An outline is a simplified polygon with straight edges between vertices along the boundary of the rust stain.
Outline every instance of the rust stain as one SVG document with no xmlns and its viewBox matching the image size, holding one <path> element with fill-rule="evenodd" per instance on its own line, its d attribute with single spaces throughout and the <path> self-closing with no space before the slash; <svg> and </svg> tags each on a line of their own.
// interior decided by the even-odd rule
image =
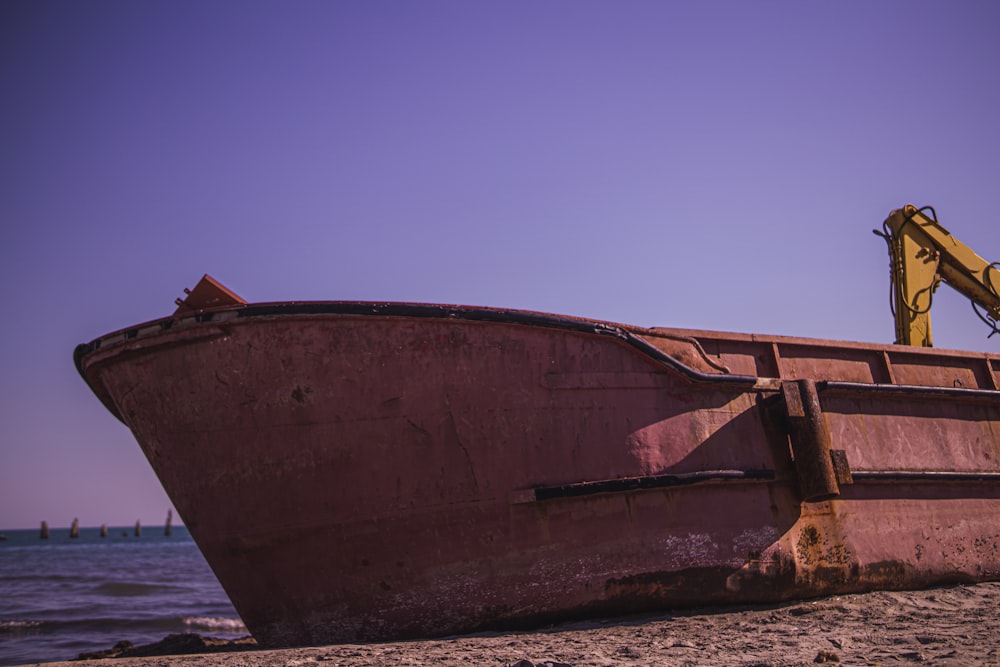
<svg viewBox="0 0 1000 667">
<path fill-rule="evenodd" d="M 304 404 L 309 394 L 312 394 L 312 388 L 308 386 L 304 387 L 296 386 L 291 393 L 292 398 L 299 404 Z"/>
</svg>

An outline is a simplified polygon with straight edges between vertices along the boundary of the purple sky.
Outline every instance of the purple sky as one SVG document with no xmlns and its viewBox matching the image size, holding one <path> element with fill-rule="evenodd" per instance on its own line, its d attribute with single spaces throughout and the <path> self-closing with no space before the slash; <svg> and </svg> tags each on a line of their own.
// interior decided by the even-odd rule
<svg viewBox="0 0 1000 667">
<path fill-rule="evenodd" d="M 322 299 L 401 300 L 515 307 L 633 323 L 883 342 L 892 341 L 885 244 L 871 233 L 892 209 L 907 203 L 935 205 L 944 225 L 985 257 L 1000 260 L 996 199 L 1000 175 L 1000 4 L 991 2 L 587 2 L 582 0 L 373 2 L 171 2 L 5 0 L 0 8 L 0 289 L 7 316 L 0 338 L 0 529 L 50 525 L 159 523 L 171 505 L 127 430 L 109 415 L 74 372 L 72 347 L 115 329 L 170 314 L 175 298 L 207 271 L 250 301 Z M 934 332 L 937 346 L 1000 352 L 964 299 L 943 288 L 935 303 Z"/>
</svg>

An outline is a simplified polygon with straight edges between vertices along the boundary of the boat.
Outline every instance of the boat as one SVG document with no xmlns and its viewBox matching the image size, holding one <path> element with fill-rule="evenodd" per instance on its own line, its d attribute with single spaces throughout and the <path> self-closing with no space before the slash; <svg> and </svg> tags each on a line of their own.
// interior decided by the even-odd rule
<svg viewBox="0 0 1000 667">
<path fill-rule="evenodd" d="M 207 275 L 170 316 L 108 334 L 76 348 L 75 366 L 98 398 L 132 433 L 247 627 L 261 645 L 275 647 L 396 640 L 541 626 L 573 619 L 718 604 L 770 603 L 825 595 L 1000 579 L 1000 355 L 765 335 L 643 327 L 536 312 L 470 306 L 340 301 L 248 303 Z"/>
</svg>

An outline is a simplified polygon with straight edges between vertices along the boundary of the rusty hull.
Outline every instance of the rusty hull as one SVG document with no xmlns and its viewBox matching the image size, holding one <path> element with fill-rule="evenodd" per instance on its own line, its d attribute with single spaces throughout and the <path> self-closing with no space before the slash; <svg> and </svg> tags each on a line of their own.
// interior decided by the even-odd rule
<svg viewBox="0 0 1000 667">
<path fill-rule="evenodd" d="M 427 305 L 326 302 L 240 305 L 176 316 L 105 336 L 76 350 L 79 371 L 103 403 L 130 428 L 245 623 L 262 645 L 279 646 L 400 639 L 534 625 L 568 618 L 715 603 L 764 602 L 827 594 L 1000 578 L 1000 358 L 990 355 L 776 337 L 631 327 L 528 312 Z"/>
</svg>

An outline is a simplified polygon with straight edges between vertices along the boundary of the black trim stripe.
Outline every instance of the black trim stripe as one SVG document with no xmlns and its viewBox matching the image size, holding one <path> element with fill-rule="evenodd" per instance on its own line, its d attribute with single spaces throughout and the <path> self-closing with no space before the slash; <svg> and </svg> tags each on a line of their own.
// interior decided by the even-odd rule
<svg viewBox="0 0 1000 667">
<path fill-rule="evenodd" d="M 775 472 L 771 470 L 710 470 L 685 473 L 667 474 L 587 482 L 556 486 L 539 487 L 528 490 L 528 494 L 523 500 L 529 502 L 583 496 L 606 493 L 617 493 L 642 490 L 667 488 L 711 482 L 766 482 L 775 480 Z"/>
<path fill-rule="evenodd" d="M 221 319 L 232 319 L 234 312 L 237 319 L 262 317 L 317 315 L 339 315 L 450 319 L 539 327 L 557 330 L 614 337 L 646 356 L 693 382 L 726 385 L 746 390 L 756 384 L 757 378 L 750 375 L 705 373 L 690 367 L 655 347 L 645 340 L 620 327 L 605 323 L 526 311 L 425 304 L 360 302 L 289 302 L 270 304 L 253 304 L 242 307 L 199 312 L 194 317 L 198 323 L 206 323 Z M 74 353 L 75 364 L 82 376 L 82 359 L 104 345 L 110 338 L 131 339 L 137 337 L 140 330 L 161 331 L 170 328 L 179 320 L 168 318 L 117 332 L 78 346 Z"/>
<path fill-rule="evenodd" d="M 854 480 L 889 481 L 953 482 L 1000 482 L 1000 472 L 969 472 L 947 471 L 897 471 L 875 470 L 852 470 L 851 475 Z"/>
<path fill-rule="evenodd" d="M 992 401 L 1000 400 L 1000 391 L 987 389 L 952 387 L 884 384 L 874 383 L 873 384 L 837 381 L 821 381 L 817 383 L 817 390 L 844 393 L 873 393 L 889 395 L 896 395 L 907 398 L 962 398 Z"/>
</svg>

